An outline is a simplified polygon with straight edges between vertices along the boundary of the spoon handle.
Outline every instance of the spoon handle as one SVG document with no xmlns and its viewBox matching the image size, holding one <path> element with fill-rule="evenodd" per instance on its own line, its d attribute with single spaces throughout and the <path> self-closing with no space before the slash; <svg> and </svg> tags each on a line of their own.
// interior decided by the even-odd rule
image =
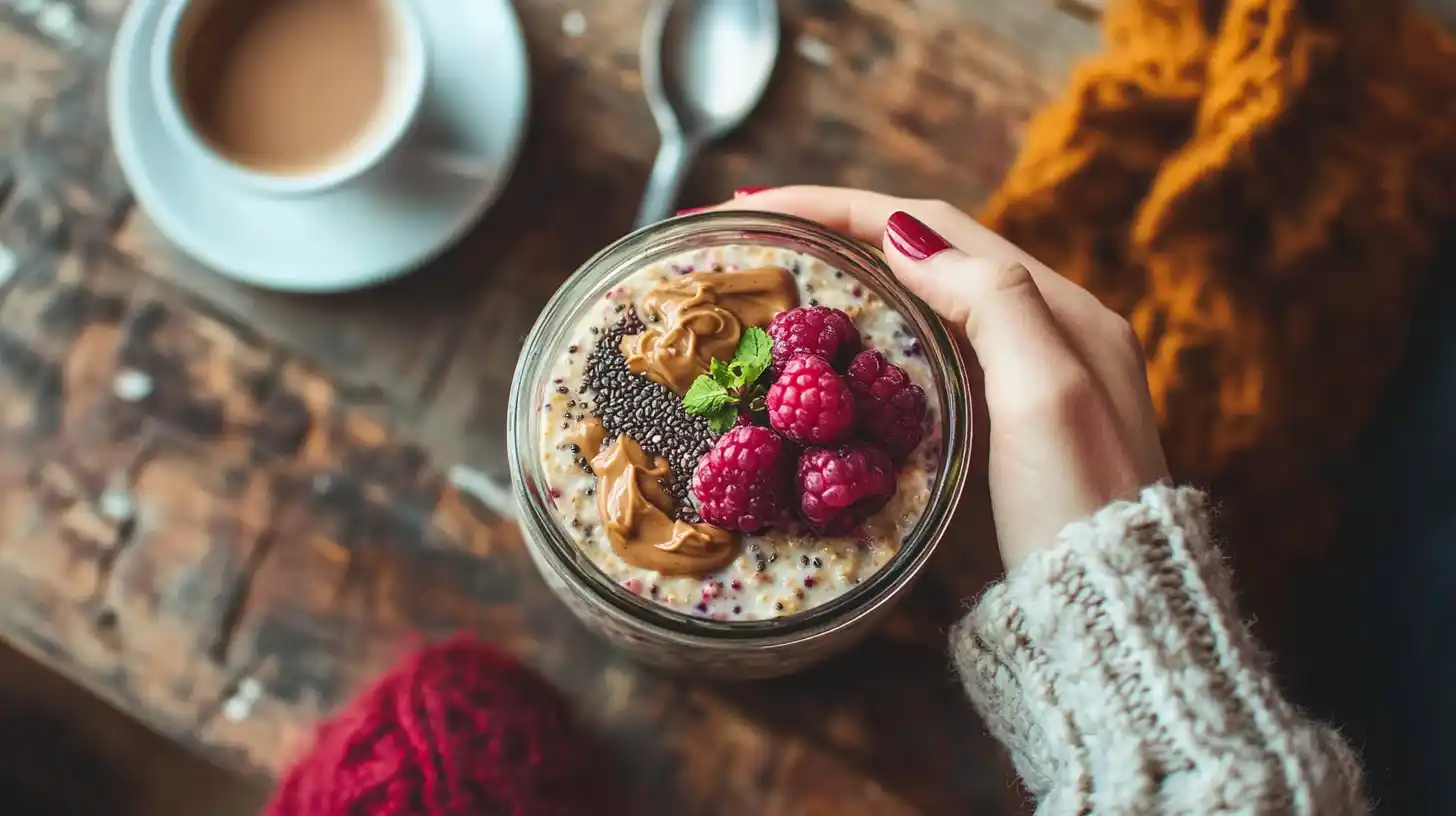
<svg viewBox="0 0 1456 816">
<path fill-rule="evenodd" d="M 681 138 L 669 138 L 663 140 L 653 165 L 642 202 L 634 224 L 634 230 L 662 220 L 673 214 L 673 208 L 688 170 L 698 151 L 697 146 Z"/>
</svg>

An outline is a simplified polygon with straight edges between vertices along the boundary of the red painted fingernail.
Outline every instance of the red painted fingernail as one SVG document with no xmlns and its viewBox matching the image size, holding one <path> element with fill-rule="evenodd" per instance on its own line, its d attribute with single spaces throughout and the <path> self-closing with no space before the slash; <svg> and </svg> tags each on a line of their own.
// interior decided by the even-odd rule
<svg viewBox="0 0 1456 816">
<path fill-rule="evenodd" d="M 740 188 L 734 191 L 734 198 L 750 196 L 773 188 L 766 186 L 751 186 Z"/>
<path fill-rule="evenodd" d="M 950 248 L 949 243 L 935 231 L 916 218 L 902 211 L 897 211 L 888 218 L 887 225 L 887 233 L 893 246 L 902 254 L 914 260 L 921 261 L 926 260 Z"/>
<path fill-rule="evenodd" d="M 696 208 L 690 208 L 677 211 L 675 215 L 680 216 L 706 211 L 709 207 L 698 207 Z"/>
</svg>

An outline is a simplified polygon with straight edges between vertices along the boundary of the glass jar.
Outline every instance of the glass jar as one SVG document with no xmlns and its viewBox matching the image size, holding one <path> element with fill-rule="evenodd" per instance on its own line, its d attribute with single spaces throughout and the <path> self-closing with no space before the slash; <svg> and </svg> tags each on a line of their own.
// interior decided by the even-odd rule
<svg viewBox="0 0 1456 816">
<path fill-rule="evenodd" d="M 573 274 L 546 305 L 526 341 L 514 377 L 508 411 L 510 469 L 521 529 L 532 559 L 550 587 L 584 623 L 633 656 L 656 666 L 724 679 L 759 678 L 793 673 L 848 647 L 864 636 L 908 589 L 944 533 L 964 486 L 970 446 L 970 398 L 961 350 L 936 315 L 895 280 L 879 250 L 802 219 L 768 212 L 720 211 L 675 218 L 636 231 L 596 254 Z M 572 327 L 609 289 L 643 267 L 687 251 L 726 244 L 775 247 L 810 255 L 850 275 L 900 314 L 922 348 L 936 382 L 921 385 L 939 391 L 940 469 L 923 516 L 885 566 L 841 596 L 805 611 L 770 620 L 723 621 L 685 615 L 625 589 L 605 574 L 571 538 L 547 498 L 549 490 L 541 462 L 542 413 L 538 410 L 550 387 L 549 373 Z"/>
</svg>

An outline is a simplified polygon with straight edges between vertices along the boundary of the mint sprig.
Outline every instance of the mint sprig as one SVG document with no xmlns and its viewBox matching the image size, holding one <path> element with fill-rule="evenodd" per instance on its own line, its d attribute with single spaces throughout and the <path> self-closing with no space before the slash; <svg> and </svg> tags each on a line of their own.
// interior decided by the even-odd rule
<svg viewBox="0 0 1456 816">
<path fill-rule="evenodd" d="M 714 433 L 722 433 L 731 428 L 742 410 L 762 410 L 763 388 L 756 387 L 757 381 L 772 363 L 772 340 L 762 328 L 750 327 L 744 333 L 731 361 L 711 360 L 709 374 L 698 376 L 684 396 L 684 408 L 688 413 L 705 417 Z"/>
</svg>

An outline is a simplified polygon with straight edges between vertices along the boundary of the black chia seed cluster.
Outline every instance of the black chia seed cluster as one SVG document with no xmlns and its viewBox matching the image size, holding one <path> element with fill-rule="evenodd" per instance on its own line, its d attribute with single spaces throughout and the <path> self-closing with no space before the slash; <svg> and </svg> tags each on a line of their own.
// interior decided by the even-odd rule
<svg viewBox="0 0 1456 816">
<path fill-rule="evenodd" d="M 689 498 L 691 477 L 699 461 L 712 446 L 717 437 L 704 418 L 688 414 L 683 407 L 682 399 L 673 391 L 643 375 L 632 372 L 620 348 L 623 337 L 641 332 L 644 327 L 633 310 L 628 312 L 602 335 L 586 359 L 580 393 L 593 392 L 595 400 L 595 414 L 611 439 L 622 433 L 636 441 L 645 452 L 665 458 L 671 467 L 672 479 L 663 486 L 676 502 L 675 516 L 693 524 L 701 520 Z"/>
</svg>

